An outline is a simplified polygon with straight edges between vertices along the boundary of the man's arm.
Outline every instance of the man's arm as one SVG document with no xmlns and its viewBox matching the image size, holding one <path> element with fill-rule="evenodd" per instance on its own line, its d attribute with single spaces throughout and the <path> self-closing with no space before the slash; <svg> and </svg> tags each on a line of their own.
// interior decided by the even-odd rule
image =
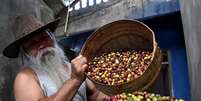
<svg viewBox="0 0 201 101">
<path fill-rule="evenodd" d="M 83 81 L 84 81 L 85 77 L 83 76 L 84 74 L 84 70 L 85 70 L 87 65 L 84 63 L 86 63 L 86 59 L 81 56 L 79 56 L 72 61 L 72 74 L 71 79 L 67 80 L 63 85 L 56 93 L 49 97 L 45 97 L 40 87 L 36 76 L 33 71 L 33 70 L 27 68 L 18 73 L 15 80 L 14 89 L 16 101 L 70 101 L 73 97 L 77 91 Z"/>
<path fill-rule="evenodd" d="M 110 97 L 107 95 L 106 95 L 98 90 L 99 89 L 96 89 L 95 85 L 88 79 L 84 80 L 86 81 L 87 90 L 88 98 L 90 101 L 110 101 Z"/>
</svg>

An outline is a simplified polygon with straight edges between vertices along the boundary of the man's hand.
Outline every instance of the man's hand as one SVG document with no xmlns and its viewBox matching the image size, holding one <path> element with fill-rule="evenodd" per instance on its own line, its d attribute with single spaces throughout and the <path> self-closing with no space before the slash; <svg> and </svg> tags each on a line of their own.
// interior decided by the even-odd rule
<svg viewBox="0 0 201 101">
<path fill-rule="evenodd" d="M 71 79 L 74 79 L 80 81 L 80 83 L 84 81 L 85 79 L 86 78 L 84 73 L 87 67 L 87 59 L 81 55 L 79 55 L 79 56 L 72 60 L 71 62 L 72 70 Z"/>
</svg>

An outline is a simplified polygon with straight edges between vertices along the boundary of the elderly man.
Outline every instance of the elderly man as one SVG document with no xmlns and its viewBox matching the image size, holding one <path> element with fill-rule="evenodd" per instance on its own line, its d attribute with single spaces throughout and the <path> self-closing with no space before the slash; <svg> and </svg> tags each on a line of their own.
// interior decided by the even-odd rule
<svg viewBox="0 0 201 101">
<path fill-rule="evenodd" d="M 96 101 L 100 101 L 108 98 L 107 96 L 97 90 L 96 89 L 92 82 L 91 82 L 85 78 L 84 72 L 87 67 L 87 59 L 81 55 L 72 60 L 70 64 L 65 56 L 63 50 L 59 46 L 56 41 L 53 33 L 58 25 L 59 19 L 56 20 L 45 25 L 34 17 L 30 15 L 22 15 L 17 18 L 15 24 L 15 32 L 17 40 L 12 43 L 5 48 L 3 52 L 4 55 L 10 58 L 17 58 L 19 54 L 22 59 L 22 67 L 18 73 L 15 80 L 14 86 L 14 90 L 16 101 L 71 101 L 69 100 L 78 101 L 85 101 L 89 100 Z"/>
</svg>

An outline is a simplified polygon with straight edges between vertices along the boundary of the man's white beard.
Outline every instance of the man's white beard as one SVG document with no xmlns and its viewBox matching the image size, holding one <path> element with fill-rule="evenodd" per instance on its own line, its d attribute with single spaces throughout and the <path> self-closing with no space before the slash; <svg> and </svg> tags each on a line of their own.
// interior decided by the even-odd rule
<svg viewBox="0 0 201 101">
<path fill-rule="evenodd" d="M 32 56 L 26 55 L 27 58 L 25 59 L 24 64 L 28 66 L 28 67 L 35 68 L 41 70 L 42 70 L 47 73 L 50 78 L 54 81 L 58 88 L 62 85 L 65 81 L 66 80 L 70 78 L 71 70 L 71 68 L 69 64 L 66 65 L 65 60 L 66 58 L 62 49 L 55 43 L 55 46 L 53 47 L 43 49 L 39 51 L 36 57 Z"/>
</svg>

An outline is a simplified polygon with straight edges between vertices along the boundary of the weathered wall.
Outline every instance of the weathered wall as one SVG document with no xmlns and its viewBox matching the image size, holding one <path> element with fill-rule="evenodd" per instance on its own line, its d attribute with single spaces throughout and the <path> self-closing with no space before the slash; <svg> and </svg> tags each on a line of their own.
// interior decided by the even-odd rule
<svg viewBox="0 0 201 101">
<path fill-rule="evenodd" d="M 46 22 L 53 18 L 52 16 L 52 12 L 42 1 L 38 0 L 1 0 L 0 7 L 0 50 L 0 101 L 14 101 L 13 94 L 13 81 L 17 71 L 18 71 L 19 67 L 19 60 L 17 59 L 9 59 L 3 56 L 2 52 L 4 48 L 5 47 L 11 42 L 14 40 L 14 34 L 12 29 L 12 25 L 15 17 L 20 14 L 26 13 L 30 13 L 37 17 L 45 22 Z"/>
<path fill-rule="evenodd" d="M 200 95 L 201 87 L 201 74 L 200 76 L 201 68 L 201 12 L 201 1 L 199 0 L 180 0 L 181 4 L 181 11 L 182 19 L 184 30 L 186 46 L 188 60 L 189 70 L 190 79 L 191 91 L 191 101 L 201 101 L 201 93 Z"/>
<path fill-rule="evenodd" d="M 179 9 L 179 0 L 110 0 L 106 3 L 104 4 L 107 6 L 102 7 L 98 5 L 95 7 L 87 8 L 83 8 L 83 10 L 80 11 L 76 11 L 71 13 L 70 19 L 68 32 L 71 33 L 79 32 L 92 29 L 95 28 L 97 28 L 103 25 L 116 20 L 123 19 L 131 19 L 142 18 L 156 15 L 168 13 L 176 11 L 180 10 Z M 62 34 L 64 26 L 61 25 L 60 29 L 58 29 L 58 33 Z M 84 9 L 85 9 L 87 10 L 84 11 Z"/>
</svg>

